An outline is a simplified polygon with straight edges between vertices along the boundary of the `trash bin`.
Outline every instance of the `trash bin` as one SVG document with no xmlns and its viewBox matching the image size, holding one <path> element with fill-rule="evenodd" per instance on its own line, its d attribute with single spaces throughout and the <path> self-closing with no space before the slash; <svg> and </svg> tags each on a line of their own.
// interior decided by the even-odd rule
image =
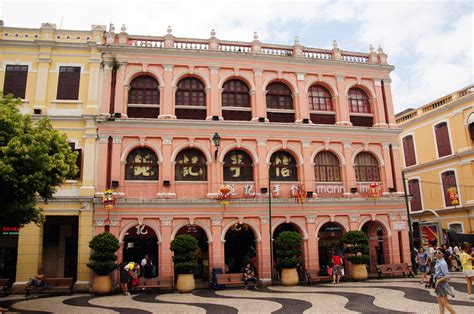
<svg viewBox="0 0 474 314">
<path fill-rule="evenodd" d="M 226 286 L 222 285 L 218 285 L 217 283 L 217 279 L 216 275 L 219 274 L 223 274 L 223 269 L 221 268 L 213 268 L 212 271 L 211 284 L 211 288 L 215 290 L 219 290 L 224 288 Z"/>
</svg>

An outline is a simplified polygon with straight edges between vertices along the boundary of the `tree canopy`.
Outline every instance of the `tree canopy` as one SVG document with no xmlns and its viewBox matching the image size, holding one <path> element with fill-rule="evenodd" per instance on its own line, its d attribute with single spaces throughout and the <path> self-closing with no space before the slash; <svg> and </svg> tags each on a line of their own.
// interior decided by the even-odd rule
<svg viewBox="0 0 474 314">
<path fill-rule="evenodd" d="M 29 115 L 22 115 L 17 108 L 22 102 L 18 99 L 14 99 L 11 95 L 5 96 L 0 93 L 0 225 L 23 226 L 31 222 L 40 223 L 43 219 L 41 209 L 36 205 L 37 196 L 46 201 L 52 199 L 57 187 L 63 183 L 66 179 L 75 175 L 78 170 L 75 164 L 78 154 L 71 149 L 65 134 L 61 134 L 53 128 L 48 118 L 43 118 L 34 123 Z"/>
</svg>

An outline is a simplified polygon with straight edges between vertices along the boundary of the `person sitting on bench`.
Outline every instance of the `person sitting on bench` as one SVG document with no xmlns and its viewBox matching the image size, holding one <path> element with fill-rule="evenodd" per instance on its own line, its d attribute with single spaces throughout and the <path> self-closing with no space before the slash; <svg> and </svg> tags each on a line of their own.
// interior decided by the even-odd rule
<svg viewBox="0 0 474 314">
<path fill-rule="evenodd" d="M 29 279 L 25 287 L 26 291 L 26 296 L 30 295 L 29 294 L 29 289 L 32 287 L 42 287 L 44 284 L 44 277 L 45 279 L 44 271 L 42 267 L 41 266 L 38 270 L 38 274 L 37 274 L 33 277 Z"/>
<path fill-rule="evenodd" d="M 257 289 L 257 278 L 255 277 L 255 273 L 252 266 L 251 265 L 250 261 L 248 264 L 247 262 L 243 273 L 244 283 L 245 287 L 243 288 L 246 289 L 248 288 L 247 285 L 249 281 L 255 282 L 254 283 L 254 289 Z"/>
</svg>

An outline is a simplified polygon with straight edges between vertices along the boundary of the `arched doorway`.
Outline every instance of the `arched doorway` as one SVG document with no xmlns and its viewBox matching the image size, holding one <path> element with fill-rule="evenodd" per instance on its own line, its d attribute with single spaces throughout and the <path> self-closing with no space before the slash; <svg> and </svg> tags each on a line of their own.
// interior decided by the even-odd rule
<svg viewBox="0 0 474 314">
<path fill-rule="evenodd" d="M 225 238 L 225 255 L 226 273 L 241 273 L 246 263 L 251 262 L 256 269 L 257 267 L 257 254 L 255 236 L 251 228 L 248 224 L 242 224 L 236 223 L 230 227 L 226 233 Z"/>
<path fill-rule="evenodd" d="M 345 232 L 344 228 L 339 223 L 329 222 L 322 225 L 318 233 L 318 239 L 319 267 L 322 275 L 327 275 L 327 268 L 328 264 L 332 262 L 332 257 L 335 252 L 342 257 L 343 255 L 343 246 L 340 240 L 342 236 Z"/>
<path fill-rule="evenodd" d="M 388 257 L 389 249 L 387 235 L 386 231 L 382 224 L 376 221 L 368 221 L 363 225 L 361 230 L 368 236 L 369 240 L 369 256 L 370 254 L 369 267 L 370 271 L 375 272 L 376 270 L 376 265 L 380 264 L 384 264 L 388 261 Z"/>
<path fill-rule="evenodd" d="M 125 234 L 123 242 L 124 242 L 123 251 L 123 263 L 134 262 L 140 264 L 145 255 L 148 255 L 153 264 L 156 268 L 157 276 L 159 271 L 158 262 L 158 239 L 156 234 L 153 229 L 146 225 L 137 225 L 130 228 Z"/>
<path fill-rule="evenodd" d="M 297 232 L 303 237 L 299 228 L 295 224 L 291 223 L 282 223 L 276 227 L 273 233 L 273 239 L 275 240 L 282 232 L 287 231 L 292 231 Z M 304 244 L 302 241 L 301 246 L 301 252 L 302 264 L 297 268 L 300 281 L 301 280 L 304 280 L 305 273 L 304 270 L 305 269 L 304 262 Z M 274 271 L 274 279 L 280 280 L 281 269 L 276 268 L 276 258 L 277 254 L 275 248 L 275 243 L 273 240 L 272 245 L 273 255 L 274 263 L 273 261 Z"/>
<path fill-rule="evenodd" d="M 189 224 L 180 228 L 176 234 L 176 236 L 185 234 L 193 236 L 198 242 L 198 253 L 197 251 L 198 259 L 198 265 L 194 272 L 194 279 L 202 279 L 202 281 L 207 281 L 209 278 L 209 251 L 208 238 L 204 230 L 197 225 Z"/>
</svg>

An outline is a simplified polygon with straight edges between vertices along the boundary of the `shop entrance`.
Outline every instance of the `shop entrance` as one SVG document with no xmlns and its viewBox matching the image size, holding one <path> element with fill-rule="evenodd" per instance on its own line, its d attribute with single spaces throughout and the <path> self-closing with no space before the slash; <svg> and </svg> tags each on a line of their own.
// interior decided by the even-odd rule
<svg viewBox="0 0 474 314">
<path fill-rule="evenodd" d="M 75 282 L 77 278 L 78 239 L 78 216 L 46 216 L 46 220 L 43 227 L 43 258 L 42 263 L 45 275 L 49 277 L 73 277 Z"/>
<path fill-rule="evenodd" d="M 142 259 L 147 255 L 155 267 L 157 276 L 159 271 L 158 262 L 159 264 L 158 255 L 158 239 L 156 234 L 153 229 L 146 225 L 137 225 L 130 228 L 126 233 L 123 242 L 124 242 L 123 253 L 123 262 L 125 263 L 134 262 L 140 264 Z"/>
<path fill-rule="evenodd" d="M 376 272 L 376 265 L 381 264 L 385 264 L 388 259 L 389 246 L 388 245 L 388 240 L 386 236 L 386 232 L 382 225 L 376 221 L 369 221 L 362 226 L 362 231 L 368 236 L 369 240 L 369 254 L 370 258 L 369 263 L 369 268 L 371 272 Z"/>
<path fill-rule="evenodd" d="M 225 238 L 225 255 L 226 273 L 241 273 L 243 270 L 247 262 L 251 262 L 255 269 L 257 267 L 257 256 L 255 236 L 250 226 L 246 224 L 237 224 L 232 225 L 227 232 Z"/>
<path fill-rule="evenodd" d="M 0 226 L 0 278 L 8 278 L 15 282 L 16 280 L 16 270 L 18 247 L 18 238 L 19 228 L 12 226 Z"/>
<path fill-rule="evenodd" d="M 303 237 L 299 229 L 295 224 L 291 223 L 283 223 L 279 225 L 278 225 L 274 232 L 273 233 L 273 239 L 276 239 L 282 232 L 286 231 L 290 231 L 297 232 Z M 280 268 L 279 270 L 276 264 L 277 259 L 276 257 L 277 253 L 275 249 L 275 244 L 273 240 L 272 246 L 274 263 L 273 261 L 274 271 L 274 279 L 279 280 L 280 280 L 281 270 Z M 297 269 L 300 280 L 304 280 L 305 276 L 304 257 L 304 244 L 302 241 L 302 248 L 301 246 L 302 252 L 301 256 L 302 260 L 302 263 Z"/>
<path fill-rule="evenodd" d="M 187 234 L 193 236 L 198 242 L 198 250 L 197 254 L 198 258 L 198 265 L 194 272 L 194 279 L 201 279 L 206 282 L 209 278 L 209 249 L 208 240 L 207 236 L 205 232 L 200 226 L 194 225 L 189 224 L 179 229 L 176 235 L 180 235 Z"/>
<path fill-rule="evenodd" d="M 341 225 L 337 223 L 330 222 L 323 225 L 320 229 L 318 233 L 318 237 L 319 267 L 322 275 L 327 275 L 327 268 L 328 264 L 332 262 L 332 257 L 334 253 L 336 253 L 343 258 L 343 245 L 340 240 L 345 231 Z"/>
</svg>

